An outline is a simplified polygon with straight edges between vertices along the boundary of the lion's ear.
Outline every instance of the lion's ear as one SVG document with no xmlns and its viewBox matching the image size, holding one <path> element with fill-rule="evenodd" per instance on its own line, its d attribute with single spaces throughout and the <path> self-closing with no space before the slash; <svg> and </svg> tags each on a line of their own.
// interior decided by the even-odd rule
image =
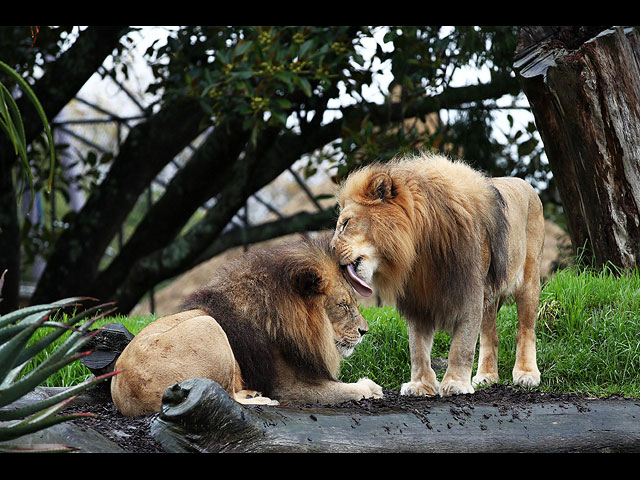
<svg viewBox="0 0 640 480">
<path fill-rule="evenodd" d="M 294 271 L 292 275 L 292 285 L 299 294 L 304 296 L 321 294 L 325 292 L 327 287 L 327 282 L 321 271 L 313 267 L 309 266 L 307 267 L 303 267 Z"/>
<path fill-rule="evenodd" d="M 383 202 L 386 202 L 390 200 L 394 197 L 394 187 L 392 178 L 387 173 L 378 173 L 371 178 L 367 191 L 368 198 L 373 201 L 379 200 Z"/>
</svg>

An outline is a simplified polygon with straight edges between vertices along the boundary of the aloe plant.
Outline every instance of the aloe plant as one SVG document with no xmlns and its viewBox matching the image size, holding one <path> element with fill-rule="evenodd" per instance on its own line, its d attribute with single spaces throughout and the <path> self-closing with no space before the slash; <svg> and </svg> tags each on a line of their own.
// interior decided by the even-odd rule
<svg viewBox="0 0 640 480">
<path fill-rule="evenodd" d="M 62 422 L 89 415 L 82 413 L 66 415 L 56 415 L 84 389 L 113 375 L 112 373 L 93 378 L 41 401 L 14 409 L 2 409 L 32 391 L 52 374 L 61 368 L 91 353 L 81 349 L 98 330 L 89 330 L 95 321 L 110 312 L 104 311 L 98 315 L 99 310 L 104 310 L 105 305 L 99 305 L 77 314 L 73 313 L 65 317 L 51 315 L 64 307 L 76 306 L 86 298 L 74 297 L 47 304 L 33 306 L 20 309 L 0 317 L 0 422 L 4 422 L 0 428 L 0 441 L 9 441 Z M 57 346 L 53 352 L 27 374 L 21 375 L 24 369 L 38 355 L 69 330 L 69 336 Z M 38 328 L 52 328 L 51 332 L 38 340 L 29 342 Z M 43 445 L 43 449 L 65 450 L 65 446 L 53 445 Z M 4 450 L 14 450 L 18 447 L 4 447 Z"/>
</svg>

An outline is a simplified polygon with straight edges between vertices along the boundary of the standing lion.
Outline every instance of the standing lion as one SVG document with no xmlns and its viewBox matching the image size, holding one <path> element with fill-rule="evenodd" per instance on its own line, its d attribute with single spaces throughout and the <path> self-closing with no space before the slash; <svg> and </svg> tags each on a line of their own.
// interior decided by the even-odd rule
<svg viewBox="0 0 640 480">
<path fill-rule="evenodd" d="M 517 349 L 513 375 L 514 383 L 525 386 L 538 386 L 540 375 L 536 362 L 535 327 L 540 291 L 539 273 L 544 239 L 544 224 L 541 202 L 533 188 L 523 180 L 515 178 L 488 178 L 464 163 L 433 154 L 424 154 L 417 157 L 400 159 L 384 164 L 372 164 L 352 173 L 341 187 L 338 196 L 340 214 L 331 244 L 336 251 L 355 289 L 362 295 L 372 295 L 372 285 L 384 300 L 395 303 L 408 322 L 411 365 L 411 381 L 402 385 L 401 393 L 405 395 L 454 395 L 474 392 L 471 376 L 476 344 L 480 334 L 479 362 L 473 385 L 497 382 L 498 339 L 496 329 L 497 312 L 506 297 L 513 294 L 517 305 L 518 317 Z M 440 385 L 429 361 L 435 329 L 449 330 L 452 336 L 447 370 Z"/>
</svg>

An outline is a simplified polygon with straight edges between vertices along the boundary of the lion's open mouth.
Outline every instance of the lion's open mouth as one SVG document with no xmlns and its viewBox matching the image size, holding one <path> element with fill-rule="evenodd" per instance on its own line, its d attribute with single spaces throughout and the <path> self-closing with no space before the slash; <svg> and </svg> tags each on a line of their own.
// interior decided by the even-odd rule
<svg viewBox="0 0 640 480">
<path fill-rule="evenodd" d="M 357 274 L 357 269 L 362 259 L 360 256 L 356 261 L 350 264 L 346 265 L 347 278 L 349 282 L 356 291 L 361 295 L 367 297 L 371 296 L 373 292 L 372 288 Z"/>
</svg>

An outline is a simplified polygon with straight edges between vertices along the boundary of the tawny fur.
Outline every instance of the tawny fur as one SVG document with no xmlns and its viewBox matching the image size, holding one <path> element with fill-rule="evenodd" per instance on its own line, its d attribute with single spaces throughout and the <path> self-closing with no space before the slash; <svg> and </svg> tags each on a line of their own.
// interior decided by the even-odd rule
<svg viewBox="0 0 640 480">
<path fill-rule="evenodd" d="M 192 295 L 185 303 L 184 312 L 156 320 L 140 332 L 122 353 L 115 368 L 123 371 L 113 379 L 111 393 L 117 408 L 127 416 L 160 410 L 162 394 L 167 387 L 189 378 L 200 377 L 214 379 L 237 400 L 244 403 L 271 403 L 270 398 L 280 401 L 329 403 L 382 395 L 381 387 L 366 378 L 350 385 L 336 380 L 343 355 L 348 355 L 361 340 L 368 327 L 358 308 L 352 289 L 340 272 L 338 261 L 329 248 L 330 234 L 324 233 L 317 238 L 285 243 L 281 246 L 251 251 L 219 270 L 209 284 Z M 247 392 L 261 392 L 264 397 L 241 398 Z"/>
<path fill-rule="evenodd" d="M 474 383 L 486 383 L 497 380 L 497 338 L 495 334 L 495 314 L 505 296 L 515 294 L 519 315 L 518 351 L 514 377 L 519 384 L 532 385 L 540 381 L 535 359 L 535 318 L 539 296 L 539 269 L 544 236 L 544 227 L 541 202 L 532 187 L 522 180 L 513 178 L 489 178 L 460 161 L 452 161 L 440 155 L 424 154 L 365 167 L 352 173 L 341 187 L 338 195 L 340 214 L 332 243 L 343 265 L 355 262 L 362 277 L 371 283 L 384 301 L 395 303 L 408 321 L 412 364 L 412 381 L 403 386 L 403 393 L 434 395 L 473 392 L 470 376 L 477 337 L 482 329 L 480 364 Z M 431 368 L 429 359 L 434 329 L 445 329 L 453 333 L 448 369 L 440 387 Z"/>
</svg>

